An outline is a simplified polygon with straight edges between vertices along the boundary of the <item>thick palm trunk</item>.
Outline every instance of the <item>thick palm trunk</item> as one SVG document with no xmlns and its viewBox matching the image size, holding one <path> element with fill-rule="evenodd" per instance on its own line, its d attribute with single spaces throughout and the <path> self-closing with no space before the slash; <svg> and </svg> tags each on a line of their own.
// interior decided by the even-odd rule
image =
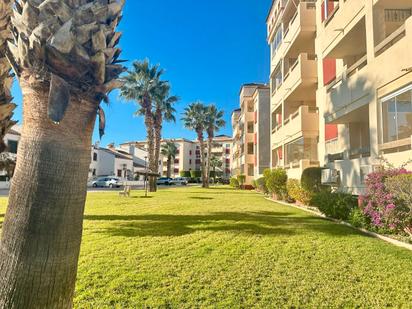
<svg viewBox="0 0 412 309">
<path fill-rule="evenodd" d="M 207 181 L 206 171 L 205 148 L 205 144 L 203 138 L 204 137 L 199 136 L 200 149 L 201 155 L 201 163 L 202 181 L 202 187 L 207 188 L 209 187 L 209 183 Z"/>
<path fill-rule="evenodd" d="M 157 162 L 159 162 L 161 149 L 162 129 L 162 121 L 161 112 L 159 116 L 159 111 L 157 111 L 156 118 L 156 122 L 154 125 L 154 130 L 155 148 L 154 146 L 155 160 Z M 156 171 L 154 172 L 158 173 L 159 172 L 158 168 L 159 166 L 157 163 L 156 167 Z M 157 186 L 155 182 L 155 189 L 157 192 Z"/>
<path fill-rule="evenodd" d="M 154 127 L 153 118 L 150 113 L 146 112 L 145 117 L 145 122 L 147 133 L 148 154 L 149 160 L 149 168 L 152 173 L 154 173 L 158 172 L 158 161 L 156 161 L 155 154 Z M 149 191 L 152 192 L 156 192 L 156 177 L 152 176 L 149 176 Z"/>
<path fill-rule="evenodd" d="M 97 102 L 93 103 L 72 98 L 64 120 L 58 125 L 52 123 L 47 117 L 48 86 L 30 85 L 21 77 L 21 82 L 24 98 L 24 120 L 16 170 L 12 183 L 0 246 L 0 308 L 71 308 L 74 292 L 77 267 L 81 241 L 83 216 L 85 202 L 88 171 L 91 158 L 90 153 L 91 139 L 97 108 Z"/>
</svg>

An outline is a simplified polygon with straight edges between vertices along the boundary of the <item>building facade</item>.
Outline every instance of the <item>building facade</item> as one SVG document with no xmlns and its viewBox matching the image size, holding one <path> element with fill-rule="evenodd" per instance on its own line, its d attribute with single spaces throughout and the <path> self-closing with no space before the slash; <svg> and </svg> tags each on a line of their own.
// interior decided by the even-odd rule
<svg viewBox="0 0 412 309">
<path fill-rule="evenodd" d="M 181 172 L 200 171 L 201 169 L 201 155 L 199 142 L 181 138 L 176 139 L 166 139 L 162 140 L 162 144 L 169 142 L 174 142 L 177 147 L 177 154 L 172 163 L 171 178 L 180 177 Z M 212 156 L 217 157 L 222 162 L 222 166 L 215 170 L 225 178 L 230 178 L 231 169 L 230 171 L 231 163 L 231 152 L 232 138 L 224 135 L 220 135 L 215 137 L 213 141 Z M 147 141 L 136 141 L 134 142 L 128 142 L 120 145 L 120 148 L 125 149 L 132 149 L 129 147 L 134 147 L 134 149 L 147 149 Z M 159 170 L 163 176 L 167 176 L 167 157 L 161 156 L 159 162 Z"/>
<path fill-rule="evenodd" d="M 292 1 L 280 0 L 274 2 L 267 20 L 268 41 L 271 51 L 271 73 L 270 77 L 271 99 L 271 164 L 272 168 L 281 167 L 287 170 L 289 178 L 299 178 L 305 168 L 319 165 L 318 151 L 319 123 L 319 113 L 316 105 L 317 75 L 317 64 L 315 52 L 316 18 L 316 1 Z"/>
<path fill-rule="evenodd" d="M 374 0 L 327 0 L 299 1 L 275 0 L 272 5 L 267 21 L 268 41 L 271 47 L 271 166 L 287 168 L 289 177 L 299 179 L 304 169 L 314 166 L 324 167 L 323 181 L 351 193 L 358 194 L 363 192 L 366 175 L 382 167 L 384 161 L 398 167 L 412 159 L 412 61 L 409 55 L 412 45 L 412 1 Z"/>
<path fill-rule="evenodd" d="M 270 124 L 270 110 L 269 87 L 263 84 L 246 84 L 241 87 L 240 96 L 240 109 L 235 110 L 232 115 L 233 138 L 232 173 L 233 176 L 242 175 L 246 176 L 246 185 L 251 185 L 253 181 L 262 175 L 264 169 L 270 167 L 270 135 L 268 131 Z"/>
</svg>

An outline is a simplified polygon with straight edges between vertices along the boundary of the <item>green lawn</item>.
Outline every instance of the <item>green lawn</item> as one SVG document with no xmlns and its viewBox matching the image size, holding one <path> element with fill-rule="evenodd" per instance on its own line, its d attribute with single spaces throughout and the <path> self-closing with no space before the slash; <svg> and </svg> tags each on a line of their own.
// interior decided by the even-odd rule
<svg viewBox="0 0 412 309">
<path fill-rule="evenodd" d="M 376 239 L 362 235 L 351 229 L 310 215 L 299 210 L 282 206 L 265 200 L 258 194 L 222 188 L 206 190 L 189 187 L 162 190 L 149 199 L 140 198 L 141 192 L 133 192 L 134 198 L 120 198 L 114 193 L 91 193 L 88 197 L 75 303 L 76 308 L 203 308 L 207 307 L 228 308 L 277 308 L 281 307 L 318 308 L 354 308 L 410 307 L 412 303 L 412 252 L 398 248 Z M 6 200 L 1 198 L 0 214 L 4 212 Z"/>
</svg>

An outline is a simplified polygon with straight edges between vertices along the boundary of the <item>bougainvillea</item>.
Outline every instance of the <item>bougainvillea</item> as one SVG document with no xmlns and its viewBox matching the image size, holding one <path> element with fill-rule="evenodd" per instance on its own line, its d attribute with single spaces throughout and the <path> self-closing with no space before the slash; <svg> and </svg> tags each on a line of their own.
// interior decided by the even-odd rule
<svg viewBox="0 0 412 309">
<path fill-rule="evenodd" d="M 403 206 L 397 203 L 396 198 L 391 190 L 385 185 L 385 181 L 390 178 L 411 173 L 402 168 L 400 169 L 389 169 L 369 174 L 366 180 L 366 193 L 359 197 L 359 205 L 365 216 L 369 218 L 372 225 L 378 228 L 387 229 L 397 232 L 404 229 L 404 216 L 401 214 L 404 213 Z"/>
</svg>

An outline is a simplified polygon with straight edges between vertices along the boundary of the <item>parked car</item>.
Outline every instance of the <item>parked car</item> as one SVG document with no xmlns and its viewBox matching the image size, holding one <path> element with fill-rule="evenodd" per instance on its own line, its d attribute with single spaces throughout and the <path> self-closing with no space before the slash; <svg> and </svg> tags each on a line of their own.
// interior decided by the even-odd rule
<svg viewBox="0 0 412 309">
<path fill-rule="evenodd" d="M 171 185 L 172 178 L 171 180 L 171 178 L 164 177 L 160 177 L 162 178 L 158 178 L 157 181 L 157 185 Z"/>
<path fill-rule="evenodd" d="M 176 185 L 187 185 L 188 183 L 188 179 L 184 177 L 178 177 L 176 178 L 171 180 L 171 184 Z"/>
<path fill-rule="evenodd" d="M 113 177 L 102 177 L 92 182 L 92 186 L 96 188 L 96 187 L 111 188 L 117 188 L 121 187 L 122 184 L 119 178 Z"/>
</svg>

